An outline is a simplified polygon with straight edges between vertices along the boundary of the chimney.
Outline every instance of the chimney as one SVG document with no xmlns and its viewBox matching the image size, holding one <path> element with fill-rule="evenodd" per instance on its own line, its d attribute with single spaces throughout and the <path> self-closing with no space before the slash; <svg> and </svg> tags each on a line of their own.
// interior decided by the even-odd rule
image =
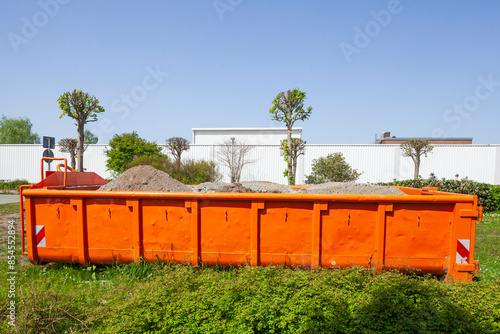
<svg viewBox="0 0 500 334">
<path fill-rule="evenodd" d="M 383 132 L 382 134 L 382 138 L 389 138 L 391 137 L 391 133 L 389 132 Z"/>
</svg>

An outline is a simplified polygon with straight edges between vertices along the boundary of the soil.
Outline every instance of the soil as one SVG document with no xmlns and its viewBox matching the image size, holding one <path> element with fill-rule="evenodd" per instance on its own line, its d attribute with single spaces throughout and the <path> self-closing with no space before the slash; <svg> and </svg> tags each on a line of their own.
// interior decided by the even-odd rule
<svg viewBox="0 0 500 334">
<path fill-rule="evenodd" d="M 407 195 L 399 189 L 393 187 L 387 186 L 381 186 L 364 183 L 351 183 L 335 182 L 331 182 L 313 186 L 308 188 L 304 188 L 300 190 L 300 192 L 310 194 L 360 194 L 383 195 Z"/>
<path fill-rule="evenodd" d="M 392 187 L 367 184 L 334 182 L 317 185 L 308 188 L 304 188 L 297 190 L 291 187 L 275 183 L 262 181 L 257 181 L 237 183 L 208 182 L 193 186 L 187 186 L 169 176 L 168 174 L 153 167 L 144 165 L 146 166 L 137 166 L 129 169 L 108 184 L 101 187 L 99 191 L 148 191 L 171 192 L 196 192 L 209 193 L 214 192 L 237 193 L 296 193 L 319 194 L 363 194 L 386 195 L 405 195 L 401 190 Z"/>
<path fill-rule="evenodd" d="M 190 187 L 183 184 L 177 180 L 172 178 L 166 173 L 148 165 L 138 166 L 129 169 L 109 183 L 99 188 L 98 191 L 150 191 L 173 192 L 188 192 L 192 191 Z"/>
<path fill-rule="evenodd" d="M 21 248 L 20 229 L 20 215 L 21 214 L 17 213 L 10 214 L 0 215 L 0 249 L 5 249 L 5 251 L 0 255 L 0 259 L 6 259 L 10 254 L 6 253 L 8 244 L 8 227 L 10 221 L 15 221 L 14 223 L 16 234 L 16 238 L 15 242 L 16 248 Z M 23 268 L 30 261 L 26 255 L 16 255 L 15 261 L 16 261 L 15 268 Z"/>
</svg>

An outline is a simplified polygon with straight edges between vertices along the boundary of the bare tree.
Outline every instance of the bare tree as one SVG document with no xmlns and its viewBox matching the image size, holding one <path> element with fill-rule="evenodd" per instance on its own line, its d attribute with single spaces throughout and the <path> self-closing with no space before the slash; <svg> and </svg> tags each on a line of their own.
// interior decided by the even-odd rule
<svg viewBox="0 0 500 334">
<path fill-rule="evenodd" d="M 433 150 L 434 146 L 430 145 L 430 141 L 425 139 L 411 139 L 409 140 L 405 140 L 401 145 L 402 154 L 404 157 L 408 157 L 412 158 L 415 166 L 414 173 L 414 179 L 418 179 L 419 173 L 419 169 L 421 161 L 421 157 L 423 154 L 426 158 L 428 153 Z"/>
<path fill-rule="evenodd" d="M 179 168 L 181 163 L 181 156 L 183 152 L 188 150 L 190 149 L 189 140 L 186 139 L 181 137 L 172 137 L 166 140 L 167 147 L 176 160 L 176 167 Z"/>
<path fill-rule="evenodd" d="M 219 158 L 223 165 L 230 169 L 230 173 L 231 183 L 238 182 L 240 181 L 242 169 L 245 165 L 255 162 L 247 158 L 248 154 L 252 151 L 253 147 L 238 141 L 231 137 L 231 140 L 227 140 L 220 144 L 219 151 Z"/>
<path fill-rule="evenodd" d="M 289 149 L 288 144 L 288 139 L 281 140 L 281 147 L 280 145 L 281 154 L 285 156 L 285 161 L 288 162 L 288 157 L 292 158 L 291 159 L 292 175 L 291 179 L 293 184 L 295 184 L 296 171 L 298 158 L 299 156 L 304 154 L 305 150 L 305 146 L 306 142 L 299 138 L 291 138 L 291 149 Z M 288 176 L 289 171 L 287 167 L 284 173 L 285 177 Z M 288 154 L 289 152 L 290 150 L 290 154 Z"/>
<path fill-rule="evenodd" d="M 76 169 L 76 157 L 77 153 L 78 143 L 77 139 L 69 138 L 65 138 L 60 140 L 58 144 L 60 147 L 60 151 L 64 153 L 69 153 L 71 158 L 71 168 Z"/>
<path fill-rule="evenodd" d="M 60 147 L 61 152 L 65 153 L 69 153 L 71 157 L 71 168 L 76 169 L 76 159 L 78 147 L 78 140 L 71 138 L 65 138 L 60 140 L 58 144 Z M 98 142 L 98 138 L 93 133 L 88 130 L 84 130 L 84 144 L 83 151 L 84 153 L 90 144 L 95 144 Z"/>
</svg>

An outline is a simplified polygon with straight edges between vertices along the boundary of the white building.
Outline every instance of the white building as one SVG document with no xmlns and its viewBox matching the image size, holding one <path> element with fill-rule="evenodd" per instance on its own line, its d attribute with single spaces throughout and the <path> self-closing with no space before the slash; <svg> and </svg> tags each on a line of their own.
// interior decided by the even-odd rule
<svg viewBox="0 0 500 334">
<path fill-rule="evenodd" d="M 192 128 L 192 144 L 197 145 L 218 145 L 230 140 L 230 138 L 235 138 L 238 143 L 249 145 L 280 145 L 282 140 L 287 138 L 287 128 Z M 302 127 L 292 128 L 292 137 L 301 138 L 302 134 Z"/>
</svg>

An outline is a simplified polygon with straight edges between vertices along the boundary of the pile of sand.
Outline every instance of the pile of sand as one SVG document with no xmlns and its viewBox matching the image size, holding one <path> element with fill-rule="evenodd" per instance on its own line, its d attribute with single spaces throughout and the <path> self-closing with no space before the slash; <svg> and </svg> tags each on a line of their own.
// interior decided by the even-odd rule
<svg viewBox="0 0 500 334">
<path fill-rule="evenodd" d="M 399 189 L 393 187 L 387 186 L 381 186 L 363 183 L 354 183 L 332 182 L 328 182 L 330 183 L 319 184 L 302 190 L 300 191 L 309 194 L 360 194 L 383 195 L 407 195 Z"/>
<path fill-rule="evenodd" d="M 368 184 L 352 183 L 333 182 L 316 185 L 308 188 L 303 188 L 298 191 L 291 187 L 270 182 L 260 181 L 256 181 L 239 183 L 205 182 L 193 187 L 187 186 L 169 176 L 167 173 L 156 169 L 151 166 L 145 165 L 143 166 L 137 166 L 129 169 L 109 183 L 98 189 L 101 191 L 140 191 L 175 192 L 198 192 L 207 193 L 214 192 L 237 193 L 296 193 L 319 194 L 362 194 L 385 195 L 406 195 L 401 190 L 387 186 L 380 186 Z"/>
<path fill-rule="evenodd" d="M 149 191 L 172 192 L 190 192 L 191 188 L 183 184 L 166 173 L 148 165 L 144 165 L 142 166 L 137 166 L 129 169 L 109 183 L 99 188 L 98 191 Z"/>
</svg>

